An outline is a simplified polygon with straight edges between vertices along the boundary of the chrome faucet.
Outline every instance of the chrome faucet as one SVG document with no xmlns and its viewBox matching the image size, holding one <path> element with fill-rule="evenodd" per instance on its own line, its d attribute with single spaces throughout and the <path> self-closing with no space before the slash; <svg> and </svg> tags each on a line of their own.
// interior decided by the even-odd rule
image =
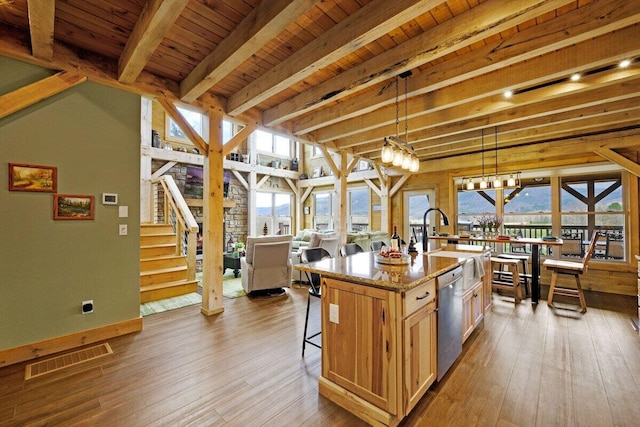
<svg viewBox="0 0 640 427">
<path fill-rule="evenodd" d="M 449 221 L 446 215 L 441 209 L 437 208 L 430 208 L 425 211 L 423 218 L 423 224 L 422 248 L 423 252 L 426 252 L 428 239 L 428 231 L 426 228 L 426 219 L 428 214 L 432 211 L 436 211 L 440 213 L 442 217 L 445 226 L 449 226 Z"/>
</svg>

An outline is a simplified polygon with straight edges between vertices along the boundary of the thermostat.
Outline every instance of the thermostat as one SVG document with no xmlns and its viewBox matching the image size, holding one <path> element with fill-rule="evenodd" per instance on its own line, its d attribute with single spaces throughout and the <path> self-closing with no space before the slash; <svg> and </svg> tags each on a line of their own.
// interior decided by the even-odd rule
<svg viewBox="0 0 640 427">
<path fill-rule="evenodd" d="M 107 205 L 117 205 L 118 203 L 118 195 L 113 193 L 102 193 L 102 204 Z"/>
</svg>

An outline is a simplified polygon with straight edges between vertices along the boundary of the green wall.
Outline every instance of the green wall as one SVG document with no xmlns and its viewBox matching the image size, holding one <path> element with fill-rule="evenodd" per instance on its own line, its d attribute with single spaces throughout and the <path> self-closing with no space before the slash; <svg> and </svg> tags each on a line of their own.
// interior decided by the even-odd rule
<svg viewBox="0 0 640 427">
<path fill-rule="evenodd" d="M 137 318 L 139 314 L 140 97 L 136 95 L 86 82 L 0 120 L 0 351 L 11 348 Z M 58 194 L 94 195 L 95 199 L 95 219 L 82 221 L 53 220 L 53 194 L 45 193 L 8 191 L 8 162 L 54 166 L 58 168 Z M 41 79 L 54 73 L 37 67 L 0 57 L 0 95 Z M 119 219 L 118 206 L 101 205 L 101 193 L 119 194 L 119 205 L 128 206 L 128 217 Z M 81 315 L 81 301 L 94 300 L 94 313 Z M 129 235 L 118 236 L 118 224 L 127 224 Z"/>
</svg>

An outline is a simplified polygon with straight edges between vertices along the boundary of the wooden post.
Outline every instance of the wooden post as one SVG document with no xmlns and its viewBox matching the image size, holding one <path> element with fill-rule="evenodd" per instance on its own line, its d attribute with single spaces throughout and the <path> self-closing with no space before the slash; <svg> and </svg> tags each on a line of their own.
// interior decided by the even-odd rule
<svg viewBox="0 0 640 427">
<path fill-rule="evenodd" d="M 141 223 L 152 223 L 152 201 L 151 192 L 152 158 L 148 153 L 147 149 L 151 147 L 152 117 L 152 100 L 145 97 L 141 97 L 141 140 L 140 173 L 140 219 Z"/>
<path fill-rule="evenodd" d="M 223 206 L 223 152 L 222 129 L 223 114 L 221 110 L 217 109 L 209 111 L 209 143 L 207 155 L 204 164 L 204 183 L 203 212 L 204 216 L 203 231 L 203 277 L 202 284 L 203 288 L 201 312 L 206 315 L 213 315 L 224 311 L 222 288 L 223 264 L 223 223 L 224 219 Z"/>
</svg>

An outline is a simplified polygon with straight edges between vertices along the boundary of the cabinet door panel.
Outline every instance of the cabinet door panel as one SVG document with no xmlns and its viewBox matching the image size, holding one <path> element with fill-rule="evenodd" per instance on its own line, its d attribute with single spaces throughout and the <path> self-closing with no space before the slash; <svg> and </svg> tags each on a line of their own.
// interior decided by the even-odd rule
<svg viewBox="0 0 640 427">
<path fill-rule="evenodd" d="M 324 313 L 330 314 L 331 310 L 338 311 L 337 320 L 331 321 L 331 315 L 324 315 L 322 328 L 323 340 L 323 376 L 373 404 L 391 413 L 395 413 L 395 376 L 392 371 L 396 365 L 396 357 L 397 351 L 391 334 L 396 321 L 390 310 L 390 299 L 393 293 L 379 289 L 366 287 L 326 278 L 323 282 L 323 296 L 322 300 Z"/>
<path fill-rule="evenodd" d="M 409 412 L 416 404 L 435 380 L 437 375 L 436 328 L 435 302 L 432 302 L 404 320 L 404 390 L 405 414 Z"/>
</svg>

